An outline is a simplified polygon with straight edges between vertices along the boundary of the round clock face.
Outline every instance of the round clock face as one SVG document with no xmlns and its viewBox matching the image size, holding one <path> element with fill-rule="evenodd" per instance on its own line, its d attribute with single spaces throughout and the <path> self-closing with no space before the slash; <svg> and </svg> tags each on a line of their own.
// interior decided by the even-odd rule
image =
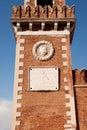
<svg viewBox="0 0 87 130">
<path fill-rule="evenodd" d="M 48 60 L 53 56 L 54 50 L 53 45 L 50 43 L 46 41 L 40 41 L 36 43 L 33 48 L 33 54 L 36 59 L 41 60 Z"/>
</svg>

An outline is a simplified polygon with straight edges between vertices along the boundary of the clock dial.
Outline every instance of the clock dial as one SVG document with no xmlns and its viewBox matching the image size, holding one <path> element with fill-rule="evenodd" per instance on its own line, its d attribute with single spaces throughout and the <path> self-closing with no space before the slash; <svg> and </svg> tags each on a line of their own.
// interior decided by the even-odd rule
<svg viewBox="0 0 87 130">
<path fill-rule="evenodd" d="M 44 61 L 44 60 L 48 60 L 52 57 L 54 53 L 54 49 L 52 44 L 46 41 L 40 41 L 36 43 L 33 48 L 33 54 L 36 59 Z"/>
<path fill-rule="evenodd" d="M 29 76 L 30 80 L 29 79 L 30 83 L 30 87 L 29 85 L 31 91 L 34 91 L 32 90 L 37 91 L 41 91 L 44 90 L 42 91 L 53 90 L 58 90 L 59 86 L 58 88 L 59 85 L 58 80 L 58 68 L 54 67 L 50 68 L 46 67 L 40 67 L 42 68 L 36 67 L 32 67 L 29 72 Z"/>
</svg>

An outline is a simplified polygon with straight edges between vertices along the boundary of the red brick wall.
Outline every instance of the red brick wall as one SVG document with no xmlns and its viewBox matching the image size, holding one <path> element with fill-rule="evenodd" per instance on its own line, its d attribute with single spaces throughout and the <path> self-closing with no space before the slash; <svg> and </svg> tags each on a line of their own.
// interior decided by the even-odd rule
<svg viewBox="0 0 87 130">
<path fill-rule="evenodd" d="M 87 70 L 84 69 L 80 70 L 77 69 L 73 70 L 73 77 L 74 89 L 75 95 L 76 109 L 77 120 L 77 124 L 78 128 L 77 126 L 78 129 L 76 130 L 87 130 Z"/>
<path fill-rule="evenodd" d="M 22 108 L 18 109 L 17 111 L 21 112 L 22 115 L 19 117 L 17 117 L 17 121 L 21 120 L 21 124 L 20 126 L 16 126 L 16 130 L 59 130 L 64 130 L 64 124 L 66 123 L 67 119 L 70 119 L 70 117 L 66 117 L 66 111 L 71 109 L 66 107 L 65 105 L 67 101 L 68 103 L 68 99 L 65 99 L 65 95 L 66 93 L 64 89 L 65 84 L 63 80 L 64 75 L 66 75 L 67 79 L 70 79 L 71 75 L 70 71 L 71 67 L 70 59 L 69 36 L 65 36 L 67 35 L 61 37 L 51 36 L 22 36 L 22 39 L 25 39 L 24 48 L 24 59 L 20 59 L 20 61 L 24 62 L 24 66 L 22 69 L 24 70 L 24 74 L 22 75 L 24 80 L 23 79 L 23 84 L 20 84 L 19 82 L 19 86 L 23 85 L 22 100 L 18 100 L 19 103 L 22 103 Z M 59 83 L 60 81 L 59 87 L 59 91 L 53 92 L 30 92 L 29 89 L 29 82 L 28 71 L 30 66 L 57 66 L 60 70 L 59 78 L 60 76 Z M 54 55 L 50 60 L 46 61 L 44 61 L 36 60 L 33 55 L 32 52 L 33 47 L 36 42 L 41 41 L 39 40 L 44 40 L 48 41 L 54 45 L 55 51 Z M 69 65 L 68 67 L 63 66 L 63 61 L 66 61 L 61 57 L 62 53 L 66 53 L 68 55 Z M 66 42 L 67 43 L 61 43 L 61 38 L 63 38 L 63 37 L 67 39 Z M 68 48 L 67 47 L 67 51 L 62 50 L 62 46 L 65 44 Z M 70 80 L 68 81 L 72 83 L 72 81 Z M 64 72 L 68 74 L 63 74 Z M 22 67 L 18 68 L 21 69 L 21 68 Z M 67 92 L 68 94 L 68 91 Z"/>
<path fill-rule="evenodd" d="M 77 123 L 78 129 L 76 130 L 87 130 L 87 87 L 75 87 L 75 91 L 76 105 L 76 109 L 77 119 Z"/>
<path fill-rule="evenodd" d="M 74 85 L 87 85 L 87 70 L 84 69 L 80 70 L 77 69 L 73 70 L 73 81 Z"/>
</svg>

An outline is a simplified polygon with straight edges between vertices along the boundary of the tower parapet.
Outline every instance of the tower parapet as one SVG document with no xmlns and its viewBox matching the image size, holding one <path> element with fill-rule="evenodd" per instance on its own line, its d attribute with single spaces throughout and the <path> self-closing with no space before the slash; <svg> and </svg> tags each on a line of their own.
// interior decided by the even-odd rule
<svg viewBox="0 0 87 130">
<path fill-rule="evenodd" d="M 33 8 L 33 6 L 29 6 L 31 5 L 27 6 L 26 8 L 23 6 L 19 6 L 17 7 L 13 6 L 12 11 L 12 16 L 13 20 L 15 18 L 22 18 L 20 19 L 27 18 L 25 19 L 32 18 L 74 18 L 74 10 L 75 12 L 74 6 L 70 7 L 68 6 L 64 6 L 60 7 L 54 6 L 52 7 L 48 5 L 47 7 L 47 5 L 43 7 L 39 5 L 37 5 L 37 6 Z"/>
<path fill-rule="evenodd" d="M 72 40 L 75 27 L 75 24 L 76 20 L 74 14 L 75 10 L 74 6 L 70 7 L 65 4 L 65 1 L 62 0 L 62 2 L 55 0 L 51 5 L 49 1 L 44 7 L 43 4 L 45 2 L 41 3 L 38 0 L 38 4 L 34 4 L 36 3 L 33 1 L 26 0 L 24 6 L 17 6 L 19 7 L 13 6 L 12 9 L 12 17 L 11 21 L 14 29 L 15 35 L 16 33 L 16 32 L 21 30 L 22 31 L 40 31 L 38 30 L 45 31 L 58 31 L 69 30 L 70 32 L 70 36 L 71 40 Z"/>
<path fill-rule="evenodd" d="M 85 69 L 80 70 L 76 69 L 74 70 L 73 71 L 73 77 L 74 85 L 84 85 L 85 86 L 86 85 L 87 87 L 87 70 Z"/>
</svg>

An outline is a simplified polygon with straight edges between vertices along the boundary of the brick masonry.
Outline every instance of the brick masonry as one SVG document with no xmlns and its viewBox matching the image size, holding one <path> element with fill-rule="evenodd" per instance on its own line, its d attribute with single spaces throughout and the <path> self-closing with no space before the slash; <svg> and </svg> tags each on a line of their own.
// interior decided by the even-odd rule
<svg viewBox="0 0 87 130">
<path fill-rule="evenodd" d="M 67 128 L 74 128 L 76 124 L 75 125 L 75 120 L 73 121 L 74 118 L 76 118 L 72 116 L 73 110 L 71 98 L 73 95 L 71 88 L 72 81 L 71 81 L 70 77 L 72 77 L 72 73 L 68 73 L 71 68 L 70 66 L 71 62 L 70 53 L 70 39 L 69 35 L 63 34 L 64 35 L 54 36 L 21 36 L 20 39 L 24 39 L 25 42 L 20 44 L 23 46 L 24 50 L 20 50 L 20 53 L 25 56 L 19 57 L 19 59 L 20 63 L 24 63 L 18 67 L 20 69 L 18 70 L 23 70 L 23 75 L 21 75 L 17 76 L 24 80 L 22 81 L 18 80 L 18 87 L 23 87 L 22 90 L 22 97 L 21 99 L 17 99 L 18 104 L 22 104 L 20 109 L 17 106 L 17 113 L 21 113 L 16 115 L 16 120 L 17 124 L 19 121 L 20 123 L 16 125 L 16 130 L 29 130 L 34 129 L 38 130 L 42 129 L 44 130 L 46 129 L 51 130 L 55 130 L 59 129 L 63 130 Z M 33 92 L 29 91 L 29 68 L 33 66 L 34 67 L 35 66 L 39 67 L 43 66 L 48 67 L 46 66 L 54 67 L 52 66 L 58 67 L 60 71 L 59 76 L 60 77 L 59 82 L 59 91 L 53 92 Z M 48 42 L 52 43 L 55 50 L 55 52 L 53 56 L 50 60 L 46 61 L 42 61 L 35 59 L 32 52 L 34 44 L 41 40 L 50 41 Z M 62 50 L 63 46 L 65 46 L 67 49 Z M 18 93 L 21 94 L 20 90 Z M 16 43 L 19 44 L 21 43 Z M 63 54 L 63 58 L 62 56 Z M 67 105 L 68 103 L 68 107 Z M 72 106 L 72 110 L 71 108 Z"/>
<path fill-rule="evenodd" d="M 77 69 L 72 71 L 73 73 L 73 77 L 74 89 L 75 95 L 76 109 L 77 120 L 78 130 L 86 130 L 87 128 L 87 70 L 84 69 L 80 70 Z"/>
</svg>

